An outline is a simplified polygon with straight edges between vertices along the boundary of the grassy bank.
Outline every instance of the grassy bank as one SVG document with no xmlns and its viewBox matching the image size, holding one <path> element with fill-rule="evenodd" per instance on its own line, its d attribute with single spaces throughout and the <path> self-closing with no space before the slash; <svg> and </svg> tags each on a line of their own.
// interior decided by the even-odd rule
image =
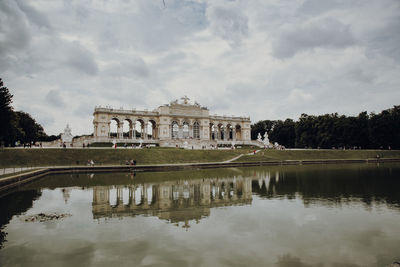
<svg viewBox="0 0 400 267">
<path fill-rule="evenodd" d="M 219 162 L 231 159 L 241 154 L 249 153 L 251 150 L 246 149 L 228 150 L 187 150 L 171 148 L 153 148 L 149 149 L 75 149 L 0 149 L 0 168 L 9 167 L 68 166 L 85 165 L 89 159 L 93 160 L 97 165 L 124 165 L 126 160 L 136 159 L 138 165 L 149 164 L 183 163 L 206 162 Z M 257 161 L 299 160 L 338 159 L 370 159 L 375 158 L 377 154 L 382 158 L 400 158 L 400 150 L 385 151 L 381 150 L 287 150 L 281 151 L 277 150 L 263 150 L 255 155 L 243 156 L 236 161 L 240 162 Z"/>
<path fill-rule="evenodd" d="M 264 150 L 254 155 L 244 156 L 235 161 L 244 162 L 284 160 L 302 160 L 335 159 L 369 159 L 376 158 L 377 154 L 382 158 L 400 158 L 400 150 L 333 150 Z"/>
<path fill-rule="evenodd" d="M 126 160 L 136 159 L 138 165 L 149 164 L 182 163 L 205 162 L 214 162 L 225 161 L 243 153 L 247 153 L 251 151 L 245 149 L 229 150 L 187 150 L 171 148 L 172 149 L 162 148 L 153 148 L 149 149 L 72 149 L 4 149 L 0 150 L 0 167 L 29 166 L 68 166 L 85 165 L 89 159 L 93 160 L 96 164 L 109 165 L 107 164 L 117 165 L 124 164 Z"/>
</svg>

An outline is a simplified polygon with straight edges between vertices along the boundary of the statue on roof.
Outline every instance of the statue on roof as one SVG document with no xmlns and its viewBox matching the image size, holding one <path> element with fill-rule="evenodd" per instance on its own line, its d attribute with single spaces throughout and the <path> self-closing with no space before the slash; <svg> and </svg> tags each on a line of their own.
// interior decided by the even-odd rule
<svg viewBox="0 0 400 267">
<path fill-rule="evenodd" d="M 191 99 L 189 98 L 185 95 L 185 96 L 181 98 L 183 100 L 183 104 L 187 104 L 190 102 L 187 102 Z"/>
</svg>

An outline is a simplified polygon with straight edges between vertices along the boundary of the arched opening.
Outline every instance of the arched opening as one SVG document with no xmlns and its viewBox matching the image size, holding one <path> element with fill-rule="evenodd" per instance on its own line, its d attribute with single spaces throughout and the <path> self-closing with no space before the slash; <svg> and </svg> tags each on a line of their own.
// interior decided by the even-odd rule
<svg viewBox="0 0 400 267">
<path fill-rule="evenodd" d="M 126 138 L 131 138 L 132 136 L 132 121 L 128 119 L 125 119 L 123 122 L 122 129 L 123 133 L 123 137 Z"/>
<path fill-rule="evenodd" d="M 195 121 L 193 125 L 193 138 L 198 139 L 200 138 L 200 126 L 198 121 Z"/>
<path fill-rule="evenodd" d="M 236 125 L 235 127 L 236 131 L 236 140 L 242 140 L 242 136 L 241 127 L 240 125 Z"/>
<path fill-rule="evenodd" d="M 110 122 L 110 126 L 109 129 L 110 127 L 109 136 L 111 138 L 117 138 L 118 136 L 119 120 L 115 118 L 112 118 Z"/>
<path fill-rule="evenodd" d="M 138 119 L 137 121 L 136 119 L 135 126 L 135 130 L 136 138 L 142 138 L 143 140 L 144 136 L 144 121 L 140 119 Z"/>
<path fill-rule="evenodd" d="M 175 139 L 178 138 L 179 130 L 179 126 L 177 122 L 176 121 L 172 121 L 171 128 L 171 137 Z"/>
<path fill-rule="evenodd" d="M 185 121 L 183 122 L 182 133 L 182 138 L 186 139 L 189 138 L 189 123 Z"/>
<path fill-rule="evenodd" d="M 214 124 L 210 124 L 210 138 L 211 140 L 215 140 L 216 138 L 216 126 Z"/>
<path fill-rule="evenodd" d="M 233 128 L 231 124 L 228 124 L 226 128 L 227 140 L 233 140 Z"/>
<path fill-rule="evenodd" d="M 219 124 L 218 127 L 218 132 L 219 134 L 218 139 L 223 140 L 225 139 L 225 128 L 223 124 Z"/>
<path fill-rule="evenodd" d="M 148 137 L 149 139 L 153 139 L 157 138 L 156 122 L 153 120 L 149 120 L 147 124 L 147 131 Z"/>
</svg>

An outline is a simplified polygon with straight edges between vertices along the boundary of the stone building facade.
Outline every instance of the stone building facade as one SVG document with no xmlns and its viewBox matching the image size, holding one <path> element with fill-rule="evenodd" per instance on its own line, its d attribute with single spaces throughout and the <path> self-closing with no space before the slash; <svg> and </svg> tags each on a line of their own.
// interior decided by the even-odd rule
<svg viewBox="0 0 400 267">
<path fill-rule="evenodd" d="M 190 103 L 188 97 L 183 97 L 181 101 L 176 100 L 159 107 L 153 111 L 141 110 L 131 110 L 96 107 L 93 114 L 94 135 L 93 142 L 106 142 L 158 144 L 161 146 L 180 146 L 184 145 L 193 146 L 211 146 L 223 144 L 228 145 L 232 143 L 238 145 L 243 144 L 251 144 L 251 122 L 249 117 L 242 117 L 210 115 L 209 110 L 196 102 Z M 116 130 L 112 131 L 111 126 L 114 123 Z"/>
</svg>

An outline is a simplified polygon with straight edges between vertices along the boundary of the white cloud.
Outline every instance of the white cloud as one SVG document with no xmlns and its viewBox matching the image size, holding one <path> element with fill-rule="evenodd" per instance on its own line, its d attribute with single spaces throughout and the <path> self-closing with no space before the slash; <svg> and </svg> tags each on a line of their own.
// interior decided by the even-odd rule
<svg viewBox="0 0 400 267">
<path fill-rule="evenodd" d="M 4 82 L 14 95 L 15 109 L 28 111 L 42 124 L 48 133 L 58 134 L 69 121 L 75 135 L 92 131 L 92 111 L 95 105 L 110 105 L 116 107 L 152 109 L 173 99 L 186 95 L 211 109 L 211 113 L 242 115 L 249 115 L 254 122 L 263 119 L 283 119 L 290 117 L 297 119 L 301 113 L 316 114 L 337 112 L 353 115 L 361 111 L 379 111 L 400 103 L 400 31 L 400 4 L 397 0 L 367 1 L 289 0 L 254 1 L 236 0 L 167 0 L 165 8 L 162 1 L 135 0 L 129 1 L 36 1 L 4 0 L 0 3 L 0 71 Z"/>
<path fill-rule="evenodd" d="M 308 102 L 314 99 L 314 97 L 310 94 L 307 93 L 300 89 L 296 89 L 298 88 L 291 90 L 289 94 L 288 99 L 291 104 L 296 104 L 301 103 Z"/>
</svg>

